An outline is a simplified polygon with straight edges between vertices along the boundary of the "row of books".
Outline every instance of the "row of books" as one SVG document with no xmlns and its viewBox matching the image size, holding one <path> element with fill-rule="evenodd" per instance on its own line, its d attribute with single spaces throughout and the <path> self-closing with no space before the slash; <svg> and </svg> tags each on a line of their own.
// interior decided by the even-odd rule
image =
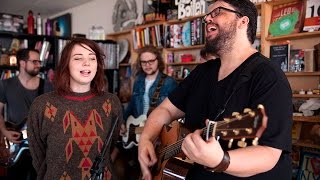
<svg viewBox="0 0 320 180">
<path fill-rule="evenodd" d="M 17 75 L 18 75 L 19 72 L 16 70 L 5 70 L 1 72 L 0 80 L 8 79 Z"/>
<path fill-rule="evenodd" d="M 14 39 L 10 39 L 9 42 L 5 42 L 2 44 L 10 44 L 10 47 L 6 48 L 6 47 L 3 48 L 8 49 L 8 51 L 4 53 L 6 53 L 14 55 L 19 49 L 28 48 L 33 48 L 39 51 L 40 55 L 40 59 L 43 63 L 44 67 L 46 63 L 50 58 L 53 58 L 49 56 L 50 53 L 51 43 L 45 39 L 41 41 L 36 41 L 34 47 L 28 47 L 32 45 L 33 44 L 29 44 L 28 39 L 22 39 L 12 38 Z M 17 65 L 16 63 L 18 62 L 11 63 L 13 62 L 3 62 L 2 65 L 6 65 L 15 66 Z"/>
<path fill-rule="evenodd" d="M 65 46 L 70 40 L 64 39 L 58 39 L 58 47 L 57 48 L 58 50 L 57 54 L 58 58 L 57 58 L 59 62 L 61 55 L 62 51 Z"/>
<path fill-rule="evenodd" d="M 161 24 L 142 28 L 140 27 L 133 30 L 133 41 L 134 49 L 138 49 L 147 45 L 152 45 L 156 47 L 177 48 L 187 46 L 197 45 L 204 44 L 205 39 L 204 32 L 205 25 L 200 17 L 183 23 L 171 24 Z"/>
<path fill-rule="evenodd" d="M 1 73 L 0 80 L 8 79 L 16 76 L 20 73 L 19 72 L 18 70 L 3 70 L 2 72 L 0 71 Z M 39 74 L 39 78 L 40 77 L 44 79 L 46 78 L 47 74 L 44 72 L 40 72 Z"/>
<path fill-rule="evenodd" d="M 204 34 L 205 30 L 205 24 L 203 23 L 201 18 L 198 18 L 178 24 L 166 25 L 164 30 L 165 34 L 164 39 L 165 44 L 163 45 L 167 48 L 176 48 L 190 46 L 204 44 L 205 38 Z"/>
<path fill-rule="evenodd" d="M 44 67 L 49 59 L 49 55 L 51 46 L 51 43 L 45 39 L 42 41 L 37 41 L 35 45 L 35 49 L 37 49 L 40 53 L 40 61 L 41 61 L 44 63 L 42 64 Z"/>
<path fill-rule="evenodd" d="M 115 43 L 106 43 L 98 42 L 98 44 L 100 48 L 103 52 L 105 55 L 104 63 L 105 67 L 105 69 L 118 69 L 119 67 L 119 61 L 120 51 L 119 44 Z"/>
<path fill-rule="evenodd" d="M 161 38 L 163 34 L 163 25 L 154 25 L 154 26 L 142 28 L 137 28 L 133 30 L 133 41 L 134 49 L 142 48 L 143 47 L 147 45 L 152 45 L 156 47 L 163 47 L 163 39 Z"/>
</svg>

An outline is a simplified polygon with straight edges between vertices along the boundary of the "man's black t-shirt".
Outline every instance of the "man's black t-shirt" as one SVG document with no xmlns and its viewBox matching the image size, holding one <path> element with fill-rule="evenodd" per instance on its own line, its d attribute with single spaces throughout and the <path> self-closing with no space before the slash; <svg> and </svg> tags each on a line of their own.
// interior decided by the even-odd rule
<svg viewBox="0 0 320 180">
<path fill-rule="evenodd" d="M 283 150 L 282 154 L 278 162 L 274 168 L 267 172 L 250 177 L 249 179 L 269 179 L 273 178 L 280 179 L 291 179 L 291 157 L 290 159 L 291 143 L 292 111 L 291 89 L 286 77 L 280 68 L 276 67 L 266 58 L 259 53 L 256 53 L 251 56 L 227 77 L 219 81 L 217 79 L 221 61 L 218 59 L 201 64 L 170 94 L 168 98 L 174 105 L 185 113 L 185 125 L 191 130 L 193 130 L 205 127 L 205 120 L 208 119 L 214 120 L 217 115 L 234 89 L 234 93 L 226 105 L 224 113 L 216 119 L 221 121 L 223 117 L 231 116 L 232 112 L 241 112 L 246 108 L 256 109 L 259 103 L 264 105 L 268 119 L 267 127 L 262 136 L 259 140 L 259 144 L 268 146 Z M 207 171 L 200 165 L 196 165 L 189 170 L 187 179 L 238 179 L 238 177 L 233 176 L 223 173 L 214 173 Z M 251 74 L 250 78 L 241 76 L 248 73 Z"/>
<path fill-rule="evenodd" d="M 7 105 L 8 121 L 14 124 L 19 125 L 25 122 L 25 119 L 28 114 L 31 104 L 36 97 L 44 92 L 50 91 L 41 86 L 44 86 L 44 80 L 41 80 L 40 84 L 41 88 L 40 91 L 38 88 L 33 90 L 27 89 L 22 85 L 18 78 L 18 76 L 15 77 L 11 78 L 0 81 L 0 102 L 8 104 Z"/>
</svg>

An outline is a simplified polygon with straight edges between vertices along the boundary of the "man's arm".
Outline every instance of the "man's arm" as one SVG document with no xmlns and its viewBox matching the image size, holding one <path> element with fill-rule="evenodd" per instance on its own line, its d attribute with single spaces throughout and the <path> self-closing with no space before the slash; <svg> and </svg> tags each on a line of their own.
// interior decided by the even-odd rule
<svg viewBox="0 0 320 180">
<path fill-rule="evenodd" d="M 259 146 L 249 146 L 244 148 L 240 148 L 233 150 L 228 151 L 230 158 L 230 164 L 224 172 L 231 175 L 239 177 L 247 177 L 268 171 L 272 169 L 278 161 L 282 151 L 278 149 L 266 146 Z M 184 153 L 190 160 L 203 165 L 210 168 L 216 168 L 221 161 L 223 157 L 223 151 L 218 141 L 211 137 L 207 142 L 202 139 L 200 130 L 197 130 L 193 133 L 188 134 L 184 140 L 182 145 L 182 149 Z"/>
<path fill-rule="evenodd" d="M 157 160 L 153 144 L 154 140 L 158 137 L 163 126 L 163 125 L 168 124 L 172 121 L 179 118 L 183 117 L 184 113 L 172 104 L 167 97 L 156 109 L 152 111 L 147 120 L 142 133 L 139 141 L 138 152 L 138 158 L 140 163 L 141 169 L 143 175 L 143 179 L 147 180 L 151 180 L 152 176 L 150 172 L 149 167 L 155 164 Z"/>
<path fill-rule="evenodd" d="M 4 112 L 4 105 L 1 101 L 0 104 L 0 131 L 3 135 L 5 133 L 2 133 L 6 130 L 4 118 L 3 116 Z"/>
<path fill-rule="evenodd" d="M 19 140 L 19 139 L 21 135 L 21 133 L 15 131 L 11 131 L 7 130 L 6 126 L 5 125 L 5 121 L 3 116 L 4 110 L 4 105 L 1 101 L 0 103 L 0 131 L 7 139 L 13 143 L 20 143 L 23 141 Z"/>
</svg>

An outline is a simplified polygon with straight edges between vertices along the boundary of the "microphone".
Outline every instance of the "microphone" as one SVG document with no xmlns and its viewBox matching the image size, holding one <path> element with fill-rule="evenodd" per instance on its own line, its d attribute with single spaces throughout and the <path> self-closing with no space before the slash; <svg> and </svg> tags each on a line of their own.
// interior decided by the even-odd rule
<svg viewBox="0 0 320 180">
<path fill-rule="evenodd" d="M 105 165 L 104 162 L 105 159 L 104 158 L 107 151 L 107 148 L 110 142 L 114 131 L 119 119 L 119 117 L 117 117 L 115 121 L 109 134 L 105 140 L 104 144 L 103 145 L 101 153 L 97 155 L 92 166 L 90 170 L 90 174 L 91 174 L 90 180 L 103 180 L 104 170 Z"/>
</svg>

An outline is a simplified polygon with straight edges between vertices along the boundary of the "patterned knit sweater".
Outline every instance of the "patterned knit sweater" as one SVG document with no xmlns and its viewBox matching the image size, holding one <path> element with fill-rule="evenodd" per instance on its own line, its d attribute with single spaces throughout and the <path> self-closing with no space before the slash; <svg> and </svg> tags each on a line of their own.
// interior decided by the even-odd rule
<svg viewBox="0 0 320 180">
<path fill-rule="evenodd" d="M 50 92 L 42 95 L 35 99 L 30 110 L 27 123 L 28 127 L 28 136 L 31 154 L 33 158 L 33 164 L 38 176 L 37 179 L 41 180 L 46 179 L 56 179 L 77 180 L 90 178 L 90 170 L 95 158 L 101 151 L 104 141 L 111 130 L 116 118 L 119 117 L 119 120 L 113 134 L 112 143 L 115 143 L 118 138 L 121 123 L 123 123 L 121 103 L 117 97 L 110 93 L 106 93 L 102 96 L 94 95 L 89 92 L 85 93 L 74 93 L 67 96 L 59 96 L 54 92 Z M 106 168 L 111 169 L 112 173 L 112 165 L 110 162 L 110 145 L 105 158 L 107 162 Z M 110 171 L 105 171 L 105 177 L 110 176 Z"/>
</svg>

